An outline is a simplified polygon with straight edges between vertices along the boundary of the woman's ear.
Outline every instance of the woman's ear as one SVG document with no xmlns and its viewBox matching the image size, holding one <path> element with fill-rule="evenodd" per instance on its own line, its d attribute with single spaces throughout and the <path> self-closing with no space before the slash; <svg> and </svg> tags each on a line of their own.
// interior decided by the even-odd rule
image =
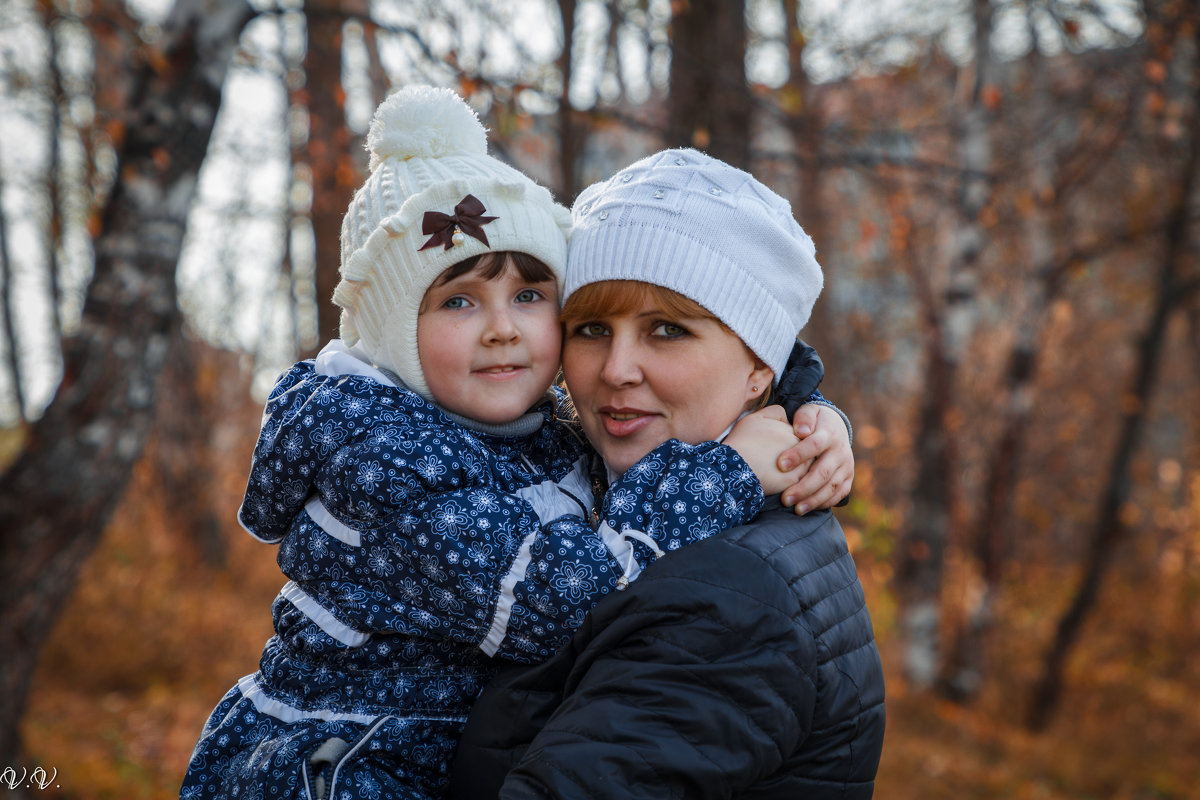
<svg viewBox="0 0 1200 800">
<path fill-rule="evenodd" d="M 755 357 L 753 363 L 753 367 L 747 378 L 745 393 L 747 407 L 758 407 L 762 399 L 770 394 L 774 379 L 774 371 L 759 359 Z"/>
</svg>

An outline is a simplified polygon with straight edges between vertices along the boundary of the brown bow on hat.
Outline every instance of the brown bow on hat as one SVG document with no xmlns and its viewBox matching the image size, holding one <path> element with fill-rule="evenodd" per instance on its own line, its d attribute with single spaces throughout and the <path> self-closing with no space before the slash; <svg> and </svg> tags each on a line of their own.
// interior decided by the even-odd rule
<svg viewBox="0 0 1200 800">
<path fill-rule="evenodd" d="M 487 211 L 482 202 L 472 195 L 468 194 L 454 208 L 454 215 L 449 215 L 436 211 L 425 212 L 422 223 L 422 233 L 433 235 L 419 250 L 419 252 L 442 243 L 446 251 L 462 241 L 461 237 L 455 238 L 456 232 L 460 230 L 490 247 L 486 234 L 481 227 L 499 217 L 482 215 Z"/>
</svg>

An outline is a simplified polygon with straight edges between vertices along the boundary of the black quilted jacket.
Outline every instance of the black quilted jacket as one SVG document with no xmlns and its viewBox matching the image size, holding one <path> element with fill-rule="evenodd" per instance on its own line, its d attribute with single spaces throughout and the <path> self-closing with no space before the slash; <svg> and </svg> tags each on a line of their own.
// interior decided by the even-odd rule
<svg viewBox="0 0 1200 800">
<path fill-rule="evenodd" d="M 863 592 L 839 524 L 828 510 L 797 518 L 775 499 L 754 523 L 667 555 L 649 567 L 628 589 L 610 596 L 596 607 L 566 649 L 541 667 L 513 667 L 494 680 L 474 708 L 454 766 L 450 798 L 783 798 L 860 800 L 871 797 L 884 734 L 884 679 Z"/>
</svg>

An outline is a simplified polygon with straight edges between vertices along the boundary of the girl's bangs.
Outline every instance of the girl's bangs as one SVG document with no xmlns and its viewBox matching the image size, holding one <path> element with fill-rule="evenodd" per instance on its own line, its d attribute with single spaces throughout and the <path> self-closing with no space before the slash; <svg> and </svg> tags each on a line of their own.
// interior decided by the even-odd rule
<svg viewBox="0 0 1200 800">
<path fill-rule="evenodd" d="M 456 263 L 441 273 L 435 281 L 434 285 L 442 285 L 470 272 L 476 272 L 486 280 L 494 280 L 503 272 L 510 258 L 516 271 L 524 281 L 538 283 L 557 279 L 551 268 L 535 257 L 519 251 L 494 251 L 477 255 Z"/>
</svg>

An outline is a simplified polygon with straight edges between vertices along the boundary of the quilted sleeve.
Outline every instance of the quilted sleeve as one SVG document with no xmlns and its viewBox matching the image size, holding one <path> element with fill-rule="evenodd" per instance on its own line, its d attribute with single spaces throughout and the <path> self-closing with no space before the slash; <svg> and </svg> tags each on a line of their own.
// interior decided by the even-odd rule
<svg viewBox="0 0 1200 800">
<path fill-rule="evenodd" d="M 253 453 L 246 491 L 237 517 L 247 531 L 261 540 L 274 543 L 283 538 L 316 489 L 315 483 L 322 468 L 345 443 L 358 437 L 369 422 L 366 411 L 370 404 L 363 398 L 349 397 L 340 390 L 338 378 L 314 374 L 311 362 L 301 362 L 282 375 L 275 385 L 266 403 L 259 437 Z"/>
</svg>

